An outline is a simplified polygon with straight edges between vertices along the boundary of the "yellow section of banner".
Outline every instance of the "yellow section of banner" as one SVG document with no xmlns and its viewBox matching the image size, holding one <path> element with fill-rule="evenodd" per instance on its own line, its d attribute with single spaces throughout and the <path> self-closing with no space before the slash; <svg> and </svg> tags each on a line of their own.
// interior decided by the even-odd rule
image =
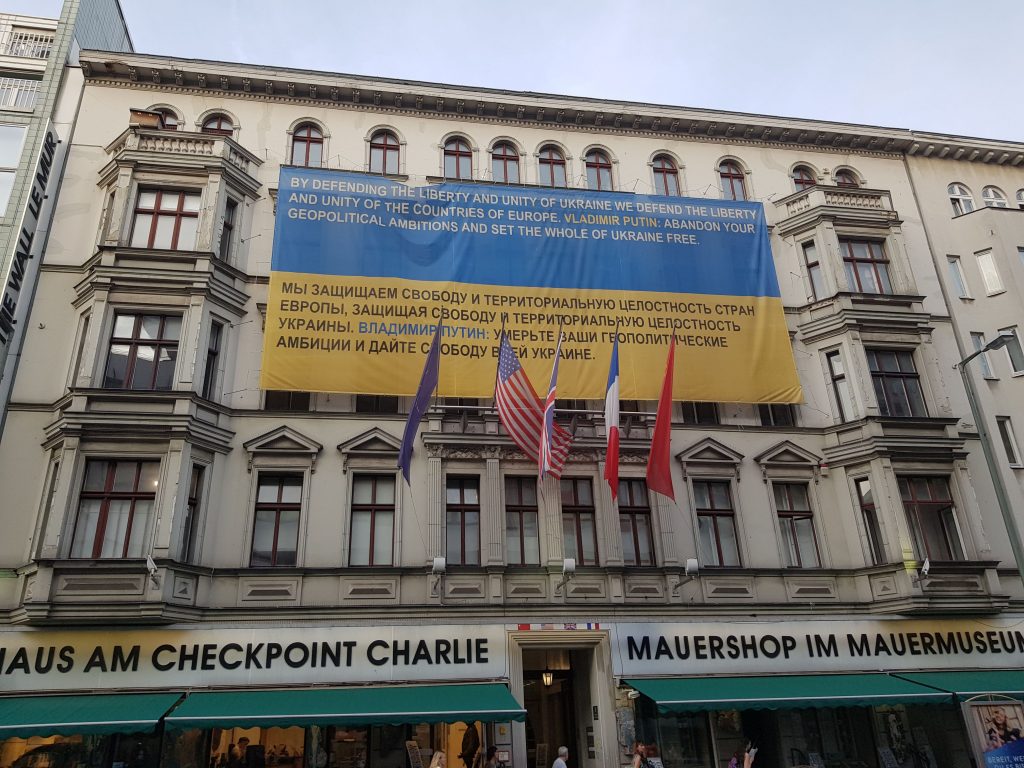
<svg viewBox="0 0 1024 768">
<path fill-rule="evenodd" d="M 560 398 L 604 399 L 614 333 L 620 333 L 620 396 L 624 399 L 657 400 L 671 332 L 677 335 L 675 398 L 681 400 L 764 403 L 803 402 L 781 300 L 775 297 L 735 297 L 626 291 L 507 287 L 425 282 L 394 278 L 375 278 L 274 272 L 271 276 L 261 378 L 264 389 L 404 395 L 415 394 L 436 323 L 444 318 L 438 395 L 457 397 L 491 397 L 494 389 L 499 335 L 503 326 L 538 393 L 546 391 L 559 327 L 564 335 L 558 390 Z"/>
</svg>

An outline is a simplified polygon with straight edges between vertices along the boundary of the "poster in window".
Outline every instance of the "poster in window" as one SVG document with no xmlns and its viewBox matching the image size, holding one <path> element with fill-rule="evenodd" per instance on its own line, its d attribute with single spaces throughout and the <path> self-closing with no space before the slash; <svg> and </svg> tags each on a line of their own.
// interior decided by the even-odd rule
<svg viewBox="0 0 1024 768">
<path fill-rule="evenodd" d="M 1012 768 L 1016 766 L 1024 766 L 1024 740 L 1021 736 L 1024 725 L 1024 705 L 1014 699 L 1004 701 L 968 702 L 963 705 L 970 740 L 975 753 L 978 765 L 987 768 Z"/>
</svg>

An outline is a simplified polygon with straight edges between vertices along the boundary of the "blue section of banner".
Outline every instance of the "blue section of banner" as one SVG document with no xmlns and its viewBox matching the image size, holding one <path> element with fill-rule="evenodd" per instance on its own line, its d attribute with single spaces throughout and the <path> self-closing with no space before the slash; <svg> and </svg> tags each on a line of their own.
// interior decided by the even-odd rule
<svg viewBox="0 0 1024 768">
<path fill-rule="evenodd" d="M 405 278 L 409 280 L 511 286 L 647 291 L 734 296 L 780 296 L 761 203 L 498 185 L 447 183 L 417 187 L 371 175 L 284 166 L 281 170 L 272 270 L 278 272 Z"/>
</svg>

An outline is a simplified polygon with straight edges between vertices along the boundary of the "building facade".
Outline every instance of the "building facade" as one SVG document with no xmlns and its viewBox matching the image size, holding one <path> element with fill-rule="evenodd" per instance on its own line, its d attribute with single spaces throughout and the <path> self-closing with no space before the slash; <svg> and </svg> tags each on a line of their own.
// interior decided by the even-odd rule
<svg viewBox="0 0 1024 768">
<path fill-rule="evenodd" d="M 1016 628 L 1024 592 L 955 364 L 964 356 L 966 331 L 1011 327 L 1021 304 L 970 325 L 945 298 L 946 256 L 1015 244 L 1010 230 L 991 243 L 966 215 L 949 222 L 948 176 L 973 187 L 988 173 L 1009 190 L 1024 146 L 943 136 L 943 165 L 917 155 L 915 134 L 899 130 L 86 50 L 79 55 L 83 93 L 0 453 L 5 535 L 0 544 L 0 656 L 2 767 L 30 765 L 32 754 L 144 766 L 272 764 L 398 768 L 443 753 L 470 766 L 478 743 L 495 745 L 502 761 L 520 768 L 549 765 L 564 744 L 575 767 L 626 764 L 636 736 L 666 765 L 722 766 L 753 737 L 771 765 L 970 765 L 972 729 L 953 702 L 974 693 L 1016 694 L 1024 637 Z M 409 486 L 395 469 L 409 397 L 260 390 L 259 379 L 279 173 L 283 164 L 385 175 L 415 186 L 458 181 L 762 202 L 805 404 L 676 403 L 672 433 L 676 503 L 647 492 L 643 479 L 655 404 L 624 400 L 619 501 L 605 484 L 602 403 L 563 400 L 558 417 L 575 438 L 563 478 L 536 483 L 536 469 L 505 435 L 489 400 L 441 400 L 430 411 L 416 446 Z M 148 737 L 105 737 L 57 711 L 70 700 L 114 714 L 86 713 L 102 734 L 157 727 Z M 40 693 L 49 694 L 49 721 L 17 721 Z M 1006 371 L 999 381 L 1009 408 L 1017 381 Z"/>
</svg>

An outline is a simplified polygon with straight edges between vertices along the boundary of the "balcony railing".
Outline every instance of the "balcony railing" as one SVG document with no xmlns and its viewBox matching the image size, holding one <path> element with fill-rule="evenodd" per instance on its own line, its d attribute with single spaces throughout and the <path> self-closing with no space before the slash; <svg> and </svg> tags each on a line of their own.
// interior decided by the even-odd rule
<svg viewBox="0 0 1024 768">
<path fill-rule="evenodd" d="M 0 107 L 34 108 L 40 88 L 40 81 L 17 78 L 3 77 L 0 81 Z"/>
<path fill-rule="evenodd" d="M 113 155 L 136 152 L 155 153 L 167 155 L 199 156 L 223 159 L 242 172 L 251 175 L 262 161 L 235 143 L 229 136 L 170 130 L 162 130 L 133 127 L 123 133 L 106 148 L 107 152 Z"/>
<path fill-rule="evenodd" d="M 39 59 L 48 59 L 54 43 L 54 38 L 52 34 L 10 30 L 0 35 L 0 55 L 32 58 Z"/>
</svg>

